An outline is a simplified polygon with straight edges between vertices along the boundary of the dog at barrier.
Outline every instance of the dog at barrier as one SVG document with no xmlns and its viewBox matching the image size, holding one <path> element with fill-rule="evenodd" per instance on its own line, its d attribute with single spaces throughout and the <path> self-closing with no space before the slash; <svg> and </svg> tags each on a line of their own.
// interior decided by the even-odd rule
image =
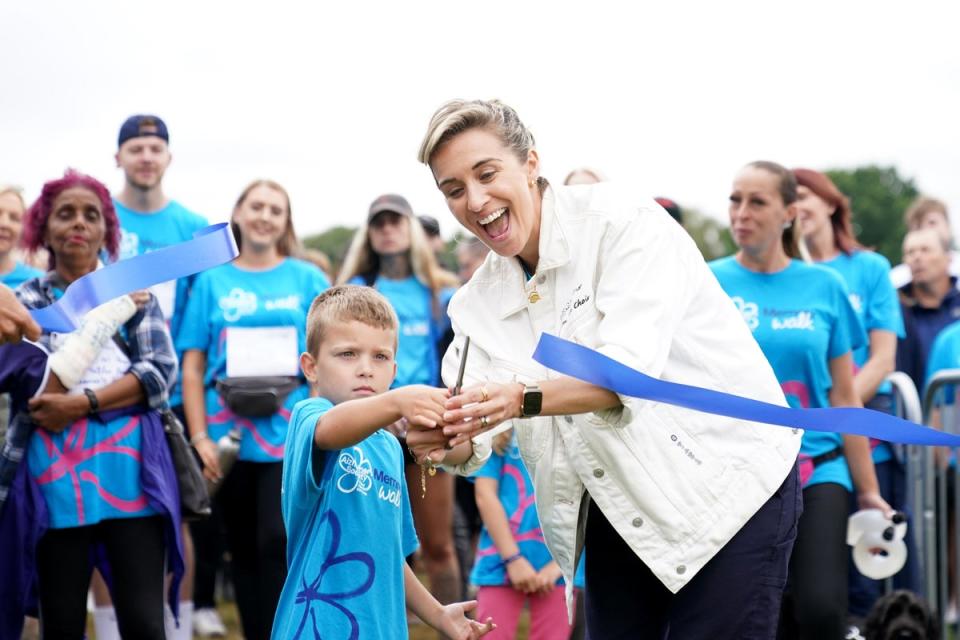
<svg viewBox="0 0 960 640">
<path fill-rule="evenodd" d="M 934 640 L 939 637 L 939 624 L 924 600 L 912 592 L 904 590 L 898 590 L 885 595 L 877 601 L 866 618 L 864 632 L 865 640 Z"/>
</svg>

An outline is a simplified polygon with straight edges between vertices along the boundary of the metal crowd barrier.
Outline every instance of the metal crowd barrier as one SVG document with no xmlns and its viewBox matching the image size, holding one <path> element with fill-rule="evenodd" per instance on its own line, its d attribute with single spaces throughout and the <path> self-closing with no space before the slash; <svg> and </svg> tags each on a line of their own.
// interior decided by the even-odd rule
<svg viewBox="0 0 960 640">
<path fill-rule="evenodd" d="M 960 553 L 951 570 L 948 554 L 950 533 L 954 548 L 960 544 L 955 526 L 950 532 L 947 488 L 949 476 L 953 476 L 954 488 L 960 476 L 956 465 L 944 468 L 937 461 L 937 448 L 913 446 L 907 448 L 909 496 L 915 511 L 915 531 L 921 557 L 921 574 L 923 578 L 923 595 L 941 621 L 942 633 L 940 638 L 946 638 L 949 625 L 945 617 L 949 604 L 950 589 L 949 582 L 950 575 L 960 576 Z M 943 401 L 944 392 L 953 386 L 960 386 L 960 369 L 938 371 L 927 383 L 922 402 L 922 423 L 931 426 L 938 411 L 940 427 L 943 431 L 955 434 L 960 433 L 956 403 Z M 955 491 L 952 505 L 954 514 L 960 513 L 960 492 Z"/>
</svg>

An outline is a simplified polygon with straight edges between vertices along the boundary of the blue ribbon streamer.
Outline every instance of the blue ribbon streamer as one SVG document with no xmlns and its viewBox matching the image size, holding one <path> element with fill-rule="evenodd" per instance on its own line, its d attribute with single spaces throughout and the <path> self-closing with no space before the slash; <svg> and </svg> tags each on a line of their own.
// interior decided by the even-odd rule
<svg viewBox="0 0 960 640">
<path fill-rule="evenodd" d="M 702 412 L 778 426 L 833 433 L 862 435 L 894 443 L 960 447 L 960 436 L 952 435 L 874 410 L 849 408 L 823 408 L 801 409 L 789 408 L 703 388 L 660 380 L 644 374 L 587 347 L 544 333 L 533 356 L 536 361 L 551 369 L 624 395 L 664 403 Z"/>
<path fill-rule="evenodd" d="M 63 296 L 54 304 L 30 311 L 33 318 L 44 330 L 62 333 L 70 332 L 76 329 L 82 316 L 92 309 L 119 296 L 171 280 L 191 275 L 233 260 L 239 253 L 232 231 L 227 223 L 221 223 L 196 231 L 194 239 L 115 263 L 81 277 L 69 285 Z"/>
</svg>

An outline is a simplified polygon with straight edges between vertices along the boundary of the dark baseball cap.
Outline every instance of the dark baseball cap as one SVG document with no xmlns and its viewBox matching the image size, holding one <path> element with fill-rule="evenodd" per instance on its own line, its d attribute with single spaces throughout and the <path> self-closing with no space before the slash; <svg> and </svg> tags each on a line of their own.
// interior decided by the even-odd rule
<svg viewBox="0 0 960 640">
<path fill-rule="evenodd" d="M 440 226 L 438 220 L 432 216 L 426 215 L 421 215 L 417 217 L 425 233 L 430 237 L 435 237 L 440 235 Z"/>
<path fill-rule="evenodd" d="M 374 200 L 370 207 L 368 215 L 368 223 L 374 219 L 379 214 L 385 212 L 391 212 L 402 215 L 412 217 L 413 215 L 412 208 L 405 198 L 397 194 L 386 194 L 380 196 Z"/>
<path fill-rule="evenodd" d="M 166 124 L 161 118 L 153 115 L 133 115 L 126 119 L 120 129 L 118 137 L 118 147 L 122 146 L 127 140 L 138 137 L 151 136 L 155 136 L 160 138 L 169 143 L 169 136 Z"/>
</svg>

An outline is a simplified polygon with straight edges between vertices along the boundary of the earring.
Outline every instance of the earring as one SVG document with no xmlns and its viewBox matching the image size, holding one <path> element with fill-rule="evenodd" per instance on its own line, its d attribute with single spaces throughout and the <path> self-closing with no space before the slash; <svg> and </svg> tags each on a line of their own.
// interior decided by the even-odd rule
<svg viewBox="0 0 960 640">
<path fill-rule="evenodd" d="M 786 221 L 782 226 L 782 227 L 784 230 L 788 229 L 792 227 L 793 223 L 792 221 Z"/>
<path fill-rule="evenodd" d="M 531 179 L 529 183 L 529 185 L 531 188 L 534 187 L 535 183 L 536 183 L 536 179 Z"/>
</svg>

